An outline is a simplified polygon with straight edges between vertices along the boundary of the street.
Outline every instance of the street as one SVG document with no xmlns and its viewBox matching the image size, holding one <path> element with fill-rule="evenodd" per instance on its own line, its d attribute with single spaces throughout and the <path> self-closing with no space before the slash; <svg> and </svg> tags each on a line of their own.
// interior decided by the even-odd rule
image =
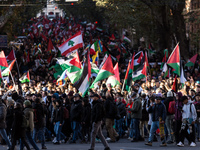
<svg viewBox="0 0 200 150">
<path fill-rule="evenodd" d="M 195 147 L 190 147 L 187 143 L 187 141 L 185 141 L 185 147 L 178 147 L 174 144 L 171 144 L 166 147 L 161 147 L 159 146 L 160 142 L 154 142 L 152 147 L 144 145 L 145 142 L 143 142 L 131 143 L 129 140 L 125 139 L 120 139 L 118 142 L 114 143 L 109 143 L 111 150 L 156 150 L 154 149 L 161 150 L 168 150 L 166 149 L 175 150 L 195 150 L 199 149 L 200 143 L 200 142 L 197 142 L 197 146 Z M 55 145 L 51 142 L 47 142 L 46 145 L 48 150 L 87 150 L 90 148 L 90 144 L 80 144 L 80 142 L 78 142 L 75 144 L 71 144 L 67 143 L 65 144 Z M 102 144 L 103 143 L 96 143 L 95 150 L 103 150 L 104 148 Z M 5 146 L 0 145 L 0 150 L 6 150 L 6 146 L 4 145 Z M 41 144 L 39 143 L 37 143 L 39 147 L 40 148 L 41 148 Z M 19 150 L 19 146 L 18 145 L 16 150 Z"/>
</svg>

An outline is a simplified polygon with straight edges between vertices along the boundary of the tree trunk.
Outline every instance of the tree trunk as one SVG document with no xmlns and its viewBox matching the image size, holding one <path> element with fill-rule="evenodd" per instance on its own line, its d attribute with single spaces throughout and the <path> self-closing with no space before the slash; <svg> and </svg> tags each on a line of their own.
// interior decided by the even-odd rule
<svg viewBox="0 0 200 150">
<path fill-rule="evenodd" d="M 182 13 L 183 13 L 183 8 L 184 10 L 185 4 L 183 3 L 176 3 L 178 4 L 174 7 L 173 7 L 172 11 L 173 15 L 173 20 L 175 31 L 175 35 L 180 46 L 180 50 L 181 56 L 185 56 L 183 57 L 187 58 L 189 57 L 189 42 L 186 36 L 186 29 L 184 17 Z"/>
</svg>

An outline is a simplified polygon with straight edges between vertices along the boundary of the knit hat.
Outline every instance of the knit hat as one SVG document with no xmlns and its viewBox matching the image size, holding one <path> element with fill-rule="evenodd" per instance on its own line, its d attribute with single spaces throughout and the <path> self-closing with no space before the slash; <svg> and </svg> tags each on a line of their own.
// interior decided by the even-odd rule
<svg viewBox="0 0 200 150">
<path fill-rule="evenodd" d="M 173 92 L 172 91 L 168 91 L 167 93 L 167 97 L 173 97 Z"/>
<path fill-rule="evenodd" d="M 31 104 L 32 103 L 28 100 L 27 100 L 25 101 L 24 102 L 25 106 L 30 106 Z"/>
</svg>

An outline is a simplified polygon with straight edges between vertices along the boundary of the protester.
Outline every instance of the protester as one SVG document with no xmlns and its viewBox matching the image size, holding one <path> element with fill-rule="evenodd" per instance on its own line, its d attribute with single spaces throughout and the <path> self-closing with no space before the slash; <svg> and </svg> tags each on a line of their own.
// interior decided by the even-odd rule
<svg viewBox="0 0 200 150">
<path fill-rule="evenodd" d="M 196 146 L 195 139 L 195 122 L 197 118 L 196 110 L 194 104 L 193 104 L 189 102 L 187 97 L 185 96 L 184 95 L 181 99 L 182 103 L 183 101 L 182 116 L 182 122 L 180 136 L 180 142 L 176 145 L 182 147 L 184 146 L 184 141 L 185 137 L 190 137 L 188 138 L 190 146 L 192 147 Z"/>
<path fill-rule="evenodd" d="M 155 105 L 153 102 L 148 109 L 148 112 L 151 113 L 152 113 L 152 122 L 150 132 L 148 143 L 147 143 L 144 145 L 152 146 L 153 139 L 154 137 L 154 133 L 159 127 L 159 123 L 160 123 L 159 121 L 160 117 L 163 124 L 165 123 L 166 115 L 166 110 L 165 106 L 161 101 L 161 97 L 156 97 L 155 100 Z M 163 143 L 159 146 L 167 146 L 166 144 L 166 140 L 165 138 L 162 142 Z"/>
<path fill-rule="evenodd" d="M 133 92 L 132 96 L 131 94 L 132 101 L 133 99 L 133 104 L 132 108 L 129 108 L 128 111 L 131 111 L 131 127 L 133 131 L 134 134 L 133 139 L 131 142 L 137 142 L 141 138 L 139 126 L 140 122 L 140 120 L 142 117 L 142 104 L 140 98 L 138 97 L 136 92 Z"/>
<path fill-rule="evenodd" d="M 34 109 L 33 111 L 31 103 L 29 100 L 25 100 L 27 101 L 24 101 L 24 108 L 25 108 L 23 112 L 24 112 L 24 114 L 28 122 L 28 127 L 26 129 L 26 137 L 31 145 L 32 145 L 35 150 L 39 150 L 38 146 L 37 145 L 33 139 L 32 134 L 34 127 Z M 23 150 L 24 146 L 22 141 L 20 144 L 20 149 Z"/>
<path fill-rule="evenodd" d="M 6 105 L 4 104 L 2 99 L 0 99 L 0 133 L 3 138 L 6 142 L 7 146 L 8 144 L 9 149 L 11 149 L 11 143 L 8 137 L 5 128 L 6 130 Z"/>
<path fill-rule="evenodd" d="M 102 120 L 105 114 L 104 109 L 102 103 L 99 99 L 99 95 L 97 94 L 92 95 L 91 97 L 93 100 L 93 105 L 91 113 L 92 115 L 92 124 L 91 141 L 91 145 L 89 150 L 94 150 L 95 144 L 96 135 L 98 135 L 105 148 L 104 150 L 110 150 L 109 146 L 102 133 L 101 124 L 102 124 Z"/>
<path fill-rule="evenodd" d="M 69 142 L 72 143 L 76 143 L 76 141 L 78 138 L 79 136 L 82 141 L 83 139 L 83 137 L 81 131 L 81 122 L 83 109 L 82 102 L 80 98 L 80 96 L 77 92 L 74 96 L 74 101 L 71 107 L 71 125 L 73 132 L 73 136 L 71 141 Z"/>
<path fill-rule="evenodd" d="M 27 118 L 23 117 L 24 113 L 23 115 L 22 107 L 21 103 L 17 102 L 16 102 L 14 106 L 15 110 L 15 115 L 12 127 L 12 145 L 11 150 L 14 150 L 15 148 L 15 147 L 17 140 L 21 139 L 21 142 L 26 146 L 27 150 L 31 150 L 27 142 L 25 136 L 26 138 L 26 127 L 24 126 L 23 125 L 24 122 L 26 122 L 26 120 L 23 120 Z"/>
</svg>

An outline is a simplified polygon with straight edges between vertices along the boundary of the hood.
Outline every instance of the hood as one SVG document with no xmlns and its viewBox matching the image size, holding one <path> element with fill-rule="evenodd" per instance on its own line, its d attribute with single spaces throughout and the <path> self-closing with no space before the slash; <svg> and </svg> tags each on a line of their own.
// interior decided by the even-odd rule
<svg viewBox="0 0 200 150">
<path fill-rule="evenodd" d="M 33 108 L 26 108 L 25 107 L 24 112 L 32 111 L 33 112 L 34 111 Z"/>
</svg>

